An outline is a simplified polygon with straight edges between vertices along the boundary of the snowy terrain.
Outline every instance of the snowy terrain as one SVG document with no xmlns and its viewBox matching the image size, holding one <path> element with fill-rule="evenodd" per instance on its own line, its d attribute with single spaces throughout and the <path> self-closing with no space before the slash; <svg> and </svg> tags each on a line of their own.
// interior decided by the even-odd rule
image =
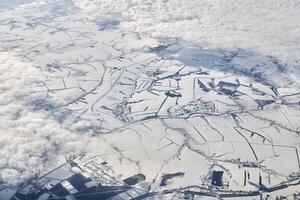
<svg viewBox="0 0 300 200">
<path fill-rule="evenodd" d="M 244 199 L 279 198 L 300 199 L 300 136 L 300 0 L 265 1 L 203 0 L 188 1 L 180 0 L 44 0 L 1 0 L 0 8 L 0 199 L 81 199 L 82 191 L 72 184 L 71 174 L 83 174 L 89 178 L 84 187 L 90 184 L 113 185 L 119 192 L 106 199 L 180 199 L 184 198 L 205 199 Z M 58 184 L 68 190 L 68 194 L 57 194 L 50 188 Z M 139 180 L 133 187 L 130 182 L 135 178 Z M 46 189 L 52 193 L 40 194 Z M 222 174 L 220 179 L 216 178 L 217 174 Z"/>
</svg>

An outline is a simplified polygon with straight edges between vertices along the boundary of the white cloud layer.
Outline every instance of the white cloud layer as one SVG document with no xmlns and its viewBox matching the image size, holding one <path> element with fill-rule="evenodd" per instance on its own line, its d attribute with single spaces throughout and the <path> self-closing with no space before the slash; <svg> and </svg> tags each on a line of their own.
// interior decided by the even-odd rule
<svg viewBox="0 0 300 200">
<path fill-rule="evenodd" d="M 275 56 L 285 61 L 295 65 L 295 61 L 300 59 L 300 43 L 296 41 L 300 40 L 300 0 L 254 0 L 250 1 L 240 0 L 196 0 L 192 1 L 184 0 L 146 0 L 142 1 L 138 0 L 73 0 L 78 7 L 91 16 L 97 15 L 101 18 L 110 16 L 121 21 L 121 26 L 125 28 L 134 29 L 139 32 L 145 32 L 157 37 L 178 37 L 185 40 L 194 41 L 211 47 L 224 48 L 240 48 L 249 49 L 259 53 Z"/>
<path fill-rule="evenodd" d="M 31 177 L 40 171 L 50 169 L 62 160 L 62 156 L 80 149 L 85 140 L 81 136 L 80 141 L 77 135 L 71 133 L 64 128 L 54 119 L 44 111 L 34 111 L 30 105 L 33 100 L 44 98 L 41 96 L 37 95 L 43 80 L 43 76 L 40 70 L 13 54 L 0 52 L 0 135 L 0 182 L 13 185 L 17 184 Z"/>
</svg>

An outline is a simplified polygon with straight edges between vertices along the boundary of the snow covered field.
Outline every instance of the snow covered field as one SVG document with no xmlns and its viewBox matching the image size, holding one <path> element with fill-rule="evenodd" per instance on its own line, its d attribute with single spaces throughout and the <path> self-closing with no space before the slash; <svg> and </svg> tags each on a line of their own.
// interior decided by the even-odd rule
<svg viewBox="0 0 300 200">
<path fill-rule="evenodd" d="M 127 188 L 125 192 L 108 197 L 112 199 L 180 199 L 186 197 L 203 198 L 252 199 L 284 197 L 290 199 L 300 198 L 300 164 L 299 159 L 300 137 L 300 0 L 265 1 L 203 0 L 188 1 L 180 0 L 32 0 L 4 1 L 0 3 L 0 200 L 16 199 L 30 194 L 32 199 L 75 198 L 82 191 L 71 185 L 67 175 L 75 173 L 87 174 L 96 182 Z M 54 193 L 48 188 L 60 183 L 71 192 L 72 197 Z M 143 181 L 129 187 L 126 180 L 136 174 L 142 174 Z M 46 188 L 53 193 L 40 195 L 41 188 Z M 223 175 L 219 179 L 214 176 L 218 173 Z M 63 164 L 63 169 L 53 170 Z M 50 179 L 63 180 L 54 183 Z M 74 172 L 74 162 L 78 168 Z"/>
</svg>

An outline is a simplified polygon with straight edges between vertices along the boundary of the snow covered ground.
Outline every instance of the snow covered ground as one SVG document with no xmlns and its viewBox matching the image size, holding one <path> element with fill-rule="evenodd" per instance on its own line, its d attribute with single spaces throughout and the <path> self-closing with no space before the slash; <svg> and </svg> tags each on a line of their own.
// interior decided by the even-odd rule
<svg viewBox="0 0 300 200">
<path fill-rule="evenodd" d="M 125 180 L 135 174 L 143 174 L 146 178 L 138 187 L 143 190 L 138 199 L 180 199 L 185 195 L 197 197 L 206 196 L 251 199 L 269 195 L 274 199 L 280 196 L 295 198 L 299 190 L 300 166 L 298 153 L 300 149 L 300 42 L 300 1 L 294 0 L 267 1 L 201 0 L 190 1 L 178 0 L 30 0 L 0 1 L 0 189 L 0 199 L 9 199 L 7 190 L 12 189 L 22 193 L 29 187 L 36 192 L 36 185 L 43 187 L 50 186 L 43 174 L 66 162 L 72 163 L 74 158 L 84 172 L 94 175 L 100 172 L 87 166 L 94 163 L 105 163 L 105 169 L 113 170 L 112 179 Z M 213 172 L 223 172 L 222 185 L 214 185 Z M 122 198 L 122 194 L 113 198 Z"/>
</svg>

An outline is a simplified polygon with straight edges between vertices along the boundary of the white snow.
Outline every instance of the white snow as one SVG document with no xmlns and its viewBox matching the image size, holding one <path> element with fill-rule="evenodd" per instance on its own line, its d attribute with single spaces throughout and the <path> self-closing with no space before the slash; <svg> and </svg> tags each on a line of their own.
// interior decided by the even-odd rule
<svg viewBox="0 0 300 200">
<path fill-rule="evenodd" d="M 254 185 L 243 187 L 243 170 L 247 167 L 257 182 L 258 173 L 271 178 L 270 186 L 286 180 L 290 174 L 299 173 L 298 153 L 299 144 L 299 86 L 293 83 L 299 82 L 300 40 L 300 0 L 192 0 L 42 0 L 34 0 L 32 4 L 23 5 L 12 11 L 7 9 L 0 18 L 0 182 L 10 186 L 17 185 L 39 173 L 43 173 L 55 167 L 71 154 L 81 152 L 100 155 L 123 176 L 143 172 L 158 191 L 160 179 L 153 178 L 164 173 L 184 171 L 186 177 L 173 179 L 167 187 L 171 188 L 211 183 L 207 178 L 214 164 L 222 166 L 232 173 L 230 189 L 255 189 Z M 160 48 L 161 42 L 168 41 L 176 37 L 180 42 L 168 46 L 165 55 L 151 49 Z M 287 71 L 278 69 L 280 65 L 266 55 L 272 56 L 287 64 Z M 233 65 L 231 72 L 217 67 L 226 64 L 228 57 Z M 264 166 L 241 167 L 243 162 L 260 163 Z M 263 108 L 259 108 L 259 101 L 270 100 Z M 71 6 L 70 1 L 74 3 L 81 11 Z M 256 65 L 266 70 L 255 70 Z M 22 1 L 13 1 L 14 6 Z M 240 55 L 230 57 L 234 52 Z M 70 6 L 65 10 L 61 5 Z M 277 91 L 271 86 L 278 85 Z M 240 53 L 235 49 L 244 49 Z M 282 163 L 290 164 L 286 168 Z"/>
</svg>

